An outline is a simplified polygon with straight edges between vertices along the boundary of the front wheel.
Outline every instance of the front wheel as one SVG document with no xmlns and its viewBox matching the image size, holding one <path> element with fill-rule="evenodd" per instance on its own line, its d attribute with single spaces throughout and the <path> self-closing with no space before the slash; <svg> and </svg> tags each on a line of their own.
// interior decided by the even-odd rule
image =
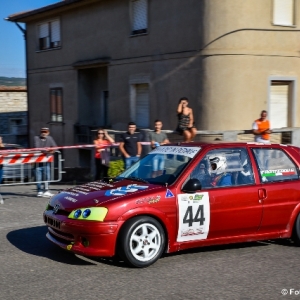
<svg viewBox="0 0 300 300">
<path fill-rule="evenodd" d="M 165 242 L 165 234 L 163 229 L 161 225 L 158 221 L 151 217 L 145 216 L 139 216 L 141 217 L 136 217 L 127 221 L 121 230 L 120 235 L 118 247 L 119 247 L 118 251 L 123 259 L 132 266 L 137 267 L 145 267 L 149 266 L 158 260 L 162 254 L 164 250 Z"/>
<path fill-rule="evenodd" d="M 292 239 L 295 243 L 296 245 L 300 246 L 300 213 L 299 213 L 294 225 L 292 237 Z"/>
</svg>

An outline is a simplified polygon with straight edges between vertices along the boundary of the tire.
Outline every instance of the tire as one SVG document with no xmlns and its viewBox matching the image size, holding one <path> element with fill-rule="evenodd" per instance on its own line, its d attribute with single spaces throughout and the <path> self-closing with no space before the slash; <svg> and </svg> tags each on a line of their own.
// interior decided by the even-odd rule
<svg viewBox="0 0 300 300">
<path fill-rule="evenodd" d="M 292 239 L 297 246 L 300 246 L 300 213 L 299 213 L 295 222 L 294 225 L 292 237 Z"/>
<path fill-rule="evenodd" d="M 165 235 L 164 230 L 161 225 L 158 221 L 151 217 L 145 216 L 141 216 L 130 219 L 123 226 L 119 235 L 118 252 L 122 259 L 127 263 L 132 266 L 140 268 L 149 266 L 158 260 L 161 256 L 164 251 L 165 245 Z"/>
</svg>

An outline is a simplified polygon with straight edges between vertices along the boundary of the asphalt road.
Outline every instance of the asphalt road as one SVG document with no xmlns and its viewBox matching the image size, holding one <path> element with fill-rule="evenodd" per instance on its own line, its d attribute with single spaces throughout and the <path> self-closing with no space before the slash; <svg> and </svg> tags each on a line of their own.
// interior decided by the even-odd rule
<svg viewBox="0 0 300 300">
<path fill-rule="evenodd" d="M 251 299 L 300 299 L 300 248 L 295 247 L 290 241 L 271 241 L 256 243 L 250 243 L 213 247 L 208 247 L 165 256 L 148 268 L 142 269 L 129 268 L 122 263 L 103 259 L 92 259 L 79 256 L 64 251 L 49 242 L 45 236 L 47 230 L 43 223 L 42 214 L 48 199 L 35 197 L 35 188 L 32 184 L 28 186 L 8 186 L 0 188 L 5 203 L 0 205 L 0 300 L 23 299 L 127 299 Z M 53 192 L 67 186 L 52 185 Z M 282 295 L 283 288 L 287 290 L 287 295 Z"/>
</svg>

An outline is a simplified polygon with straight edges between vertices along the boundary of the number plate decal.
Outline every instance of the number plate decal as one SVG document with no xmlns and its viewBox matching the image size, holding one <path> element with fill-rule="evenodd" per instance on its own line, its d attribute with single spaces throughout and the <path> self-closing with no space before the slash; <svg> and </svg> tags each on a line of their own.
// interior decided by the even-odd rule
<svg viewBox="0 0 300 300">
<path fill-rule="evenodd" d="M 179 224 L 178 233 L 177 237 L 177 241 L 180 242 L 198 240 L 206 239 L 209 231 L 210 219 L 210 209 L 209 196 L 207 191 L 202 193 L 188 194 L 178 194 Z"/>
</svg>

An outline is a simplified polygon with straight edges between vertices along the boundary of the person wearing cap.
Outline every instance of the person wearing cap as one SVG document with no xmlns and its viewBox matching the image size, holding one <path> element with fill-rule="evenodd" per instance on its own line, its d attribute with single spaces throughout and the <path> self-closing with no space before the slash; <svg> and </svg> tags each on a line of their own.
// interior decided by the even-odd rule
<svg viewBox="0 0 300 300">
<path fill-rule="evenodd" d="M 51 180 L 50 163 L 46 162 L 47 163 L 37 163 L 35 173 L 36 173 L 37 189 L 37 197 L 50 197 L 54 195 L 49 191 L 49 181 Z M 41 128 L 40 135 L 34 137 L 34 147 L 37 148 L 46 148 L 55 147 L 57 146 L 53 138 L 49 135 L 50 133 L 49 128 Z M 49 155 L 50 155 L 55 152 L 52 150 L 47 150 L 42 152 L 46 153 L 45 152 Z M 42 181 L 44 181 L 44 184 L 42 184 Z"/>
</svg>

